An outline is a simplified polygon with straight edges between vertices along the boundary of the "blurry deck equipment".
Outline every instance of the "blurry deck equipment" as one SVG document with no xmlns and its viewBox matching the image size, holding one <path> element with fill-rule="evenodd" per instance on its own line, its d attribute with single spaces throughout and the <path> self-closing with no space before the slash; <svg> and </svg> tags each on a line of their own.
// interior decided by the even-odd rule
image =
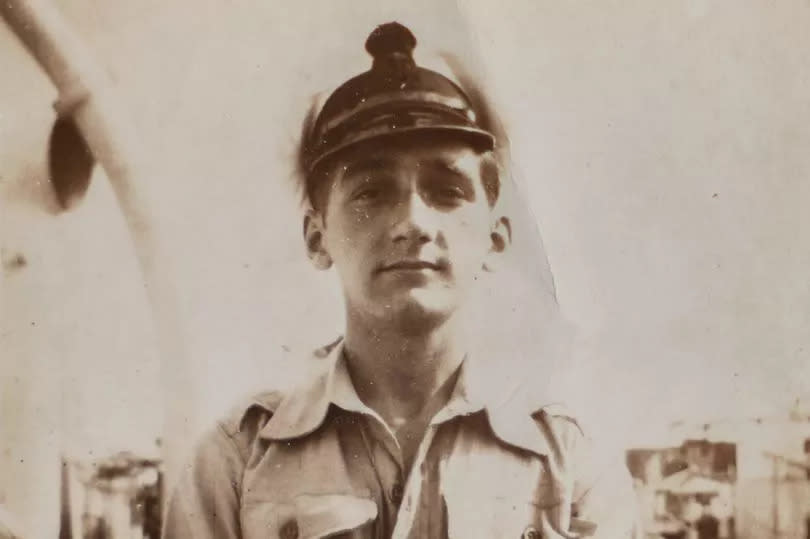
<svg viewBox="0 0 810 539">
<path fill-rule="evenodd" d="M 782 536 L 779 514 L 779 494 L 780 472 L 780 463 L 790 467 L 794 467 L 806 472 L 810 479 L 810 464 L 793 459 L 786 456 L 777 454 L 772 452 L 765 452 L 764 454 L 767 458 L 772 459 L 773 464 L 772 483 L 772 493 L 771 506 L 772 514 L 771 531 L 772 537 L 777 538 Z M 805 532 L 806 537 L 810 538 L 810 508 L 808 508 L 808 513 L 805 524 L 806 527 Z"/>
<path fill-rule="evenodd" d="M 56 7 L 46 0 L 3 0 L 0 4 L 0 15 L 47 74 L 60 94 L 55 107 L 58 116 L 50 141 L 50 166 L 57 198 L 64 209 L 75 206 L 87 189 L 94 161 L 98 161 L 106 172 L 130 232 L 152 310 L 159 351 L 164 364 L 163 381 L 168 395 L 183 383 L 186 365 L 174 290 L 168 265 L 167 249 L 162 245 L 158 215 L 154 210 L 157 198 L 149 192 L 149 185 L 161 185 L 153 177 L 161 171 L 147 166 L 148 161 L 130 118 L 118 100 L 107 77 L 81 39 L 64 20 Z M 178 405 L 166 410 L 165 430 L 183 436 L 185 412 Z M 178 469 L 172 436 L 163 436 L 168 484 L 173 470 Z"/>
<path fill-rule="evenodd" d="M 63 490 L 67 495 L 63 496 L 61 539 L 82 538 L 105 538 L 158 539 L 160 535 L 161 520 L 160 493 L 162 482 L 159 461 L 124 452 L 104 458 L 85 461 L 67 460 L 63 461 Z"/>
</svg>

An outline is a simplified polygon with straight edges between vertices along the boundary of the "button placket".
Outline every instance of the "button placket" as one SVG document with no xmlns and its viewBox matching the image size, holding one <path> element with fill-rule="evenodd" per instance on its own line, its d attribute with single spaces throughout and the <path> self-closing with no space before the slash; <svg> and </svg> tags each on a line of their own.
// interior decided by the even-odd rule
<svg viewBox="0 0 810 539">
<path fill-rule="evenodd" d="M 389 437 L 389 431 L 370 416 L 360 429 L 362 441 L 368 456 L 373 478 L 379 487 L 378 491 L 380 508 L 384 512 L 381 521 L 386 529 L 391 530 L 399 512 L 401 499 L 404 494 L 404 488 L 398 502 L 394 498 L 394 485 L 402 485 L 402 479 L 401 460 L 396 453 L 398 447 L 395 440 Z"/>
<path fill-rule="evenodd" d="M 408 475 L 407 482 L 403 489 L 403 499 L 406 499 L 405 503 L 400 505 L 398 516 L 392 535 L 392 539 L 402 539 L 409 536 L 414 524 L 415 513 L 414 500 L 419 500 L 421 494 L 423 478 L 421 472 L 428 451 L 433 441 L 437 428 L 436 426 L 430 425 L 419 447 L 411 469 Z"/>
<path fill-rule="evenodd" d="M 401 481 L 397 479 L 392 486 L 389 493 L 389 497 L 394 504 L 399 505 L 402 501 L 404 492 L 404 488 Z"/>
</svg>

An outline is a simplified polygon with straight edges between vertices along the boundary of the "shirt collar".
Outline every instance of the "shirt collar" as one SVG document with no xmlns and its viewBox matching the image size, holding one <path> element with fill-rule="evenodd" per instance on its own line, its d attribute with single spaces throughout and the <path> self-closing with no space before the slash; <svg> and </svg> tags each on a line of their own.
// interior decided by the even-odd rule
<svg viewBox="0 0 810 539">
<path fill-rule="evenodd" d="M 541 407 L 528 407 L 523 384 L 505 389 L 502 384 L 485 383 L 482 377 L 475 378 L 475 364 L 468 359 L 461 365 L 459 375 L 448 403 L 436 415 L 431 423 L 435 425 L 457 417 L 484 411 L 495 436 L 508 444 L 542 455 L 547 455 L 550 450 L 549 443 L 534 417 Z M 287 394 L 261 431 L 260 437 L 271 440 L 289 440 L 304 437 L 317 430 L 323 424 L 331 404 L 349 411 L 364 414 L 380 419 L 378 415 L 361 401 L 350 378 L 343 354 L 343 342 L 339 341 L 326 356 L 323 370 Z"/>
</svg>

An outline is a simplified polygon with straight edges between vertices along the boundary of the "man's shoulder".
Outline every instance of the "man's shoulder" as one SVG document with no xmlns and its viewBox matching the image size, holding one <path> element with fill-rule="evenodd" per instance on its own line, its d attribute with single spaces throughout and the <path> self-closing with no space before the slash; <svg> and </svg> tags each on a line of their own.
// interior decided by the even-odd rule
<svg viewBox="0 0 810 539">
<path fill-rule="evenodd" d="M 318 348 L 301 358 L 302 364 L 302 370 L 300 379 L 294 379 L 283 389 L 274 388 L 252 393 L 243 398 L 224 415 L 218 422 L 218 430 L 226 435 L 240 445 L 249 444 L 260 435 L 261 431 L 279 409 L 287 398 L 295 395 L 304 388 L 308 387 L 315 381 L 321 378 L 324 367 L 328 364 L 323 361 L 340 342 L 342 338 L 338 339 Z"/>
<path fill-rule="evenodd" d="M 188 469 L 192 475 L 207 476 L 212 469 L 238 475 L 239 471 L 249 460 L 256 447 L 255 443 L 259 438 L 261 431 L 272 416 L 284 396 L 280 391 L 263 391 L 242 399 L 237 405 L 214 421 L 201 433 L 192 447 Z"/>
<path fill-rule="evenodd" d="M 251 394 L 242 399 L 225 414 L 219 421 L 220 428 L 231 438 L 247 435 L 254 438 L 264 425 L 270 420 L 284 398 L 285 394 L 282 390 L 271 389 Z"/>
<path fill-rule="evenodd" d="M 535 409 L 532 416 L 539 427 L 553 453 L 562 458 L 573 453 L 578 453 L 588 446 L 592 444 L 591 434 L 583 425 L 581 415 L 568 405 L 564 403 L 553 403 L 541 406 Z"/>
<path fill-rule="evenodd" d="M 549 430 L 554 434 L 560 434 L 564 433 L 569 436 L 585 437 L 587 435 L 585 430 L 582 425 L 580 417 L 574 410 L 565 403 L 555 402 L 556 403 L 546 404 L 538 407 L 533 411 L 532 415 L 545 429 Z"/>
<path fill-rule="evenodd" d="M 552 404 L 538 409 L 534 416 L 549 443 L 551 456 L 558 465 L 569 469 L 578 479 L 579 483 L 588 487 L 599 481 L 607 482 L 614 481 L 626 483 L 629 477 L 624 459 L 623 451 L 615 446 L 617 441 L 606 437 L 604 429 L 599 430 L 595 427 L 594 416 L 579 412 L 575 408 L 562 404 Z"/>
<path fill-rule="evenodd" d="M 542 417 L 551 422 L 569 427 L 575 427 L 580 430 L 582 430 L 579 414 L 565 403 L 559 402 L 555 402 L 537 407 L 534 414 Z"/>
</svg>

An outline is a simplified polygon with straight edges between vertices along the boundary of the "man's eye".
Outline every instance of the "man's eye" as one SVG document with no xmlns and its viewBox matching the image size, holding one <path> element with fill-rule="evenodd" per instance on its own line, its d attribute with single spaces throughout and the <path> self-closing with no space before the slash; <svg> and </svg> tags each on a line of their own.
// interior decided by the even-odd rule
<svg viewBox="0 0 810 539">
<path fill-rule="evenodd" d="M 449 199 L 462 199 L 466 198 L 466 193 L 461 187 L 457 186 L 444 186 L 440 187 L 436 190 L 436 194 L 442 198 Z"/>
<path fill-rule="evenodd" d="M 355 193 L 353 199 L 363 201 L 374 200 L 380 196 L 380 190 L 375 188 L 366 188 L 360 190 Z"/>
</svg>

